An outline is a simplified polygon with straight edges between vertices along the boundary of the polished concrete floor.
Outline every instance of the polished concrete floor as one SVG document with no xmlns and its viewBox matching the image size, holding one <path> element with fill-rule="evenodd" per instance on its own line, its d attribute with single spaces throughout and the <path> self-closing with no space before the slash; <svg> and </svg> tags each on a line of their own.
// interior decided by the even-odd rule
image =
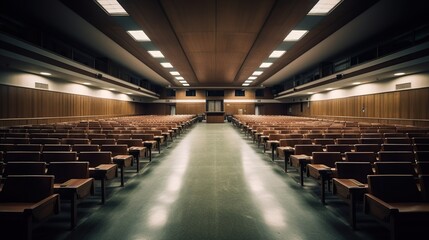
<svg viewBox="0 0 429 240">
<path fill-rule="evenodd" d="M 372 219 L 360 213 L 359 230 L 352 231 L 347 222 L 347 205 L 340 200 L 328 194 L 327 205 L 322 205 L 319 200 L 317 183 L 307 180 L 306 188 L 298 185 L 298 175 L 293 169 L 286 174 L 278 164 L 271 161 L 269 153 L 265 154 L 230 123 L 216 124 L 198 123 L 178 138 L 159 154 L 155 154 L 154 160 L 139 173 L 128 170 L 125 187 L 121 188 L 117 182 L 110 183 L 108 190 L 108 198 L 105 205 L 99 205 L 99 198 L 94 196 L 82 202 L 79 206 L 79 224 L 73 231 L 67 230 L 68 225 L 67 204 L 63 204 L 64 208 L 61 215 L 55 217 L 34 231 L 34 239 L 125 239 L 142 240 L 175 239 L 289 239 L 293 240 L 306 239 L 388 239 L 388 232 Z"/>
</svg>

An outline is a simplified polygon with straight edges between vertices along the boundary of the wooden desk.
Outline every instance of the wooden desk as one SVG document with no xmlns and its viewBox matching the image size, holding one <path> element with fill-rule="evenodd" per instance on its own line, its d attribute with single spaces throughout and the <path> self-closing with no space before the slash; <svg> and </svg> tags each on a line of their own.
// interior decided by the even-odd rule
<svg viewBox="0 0 429 240">
<path fill-rule="evenodd" d="M 209 123 L 223 123 L 224 121 L 224 112 L 206 112 L 206 122 Z"/>
</svg>

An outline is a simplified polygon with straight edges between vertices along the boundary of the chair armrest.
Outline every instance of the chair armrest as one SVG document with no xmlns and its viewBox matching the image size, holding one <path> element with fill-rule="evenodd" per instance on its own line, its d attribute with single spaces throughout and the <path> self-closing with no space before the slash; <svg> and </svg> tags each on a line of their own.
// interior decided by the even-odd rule
<svg viewBox="0 0 429 240">
<path fill-rule="evenodd" d="M 377 197 L 371 194 L 367 193 L 364 196 L 364 211 L 366 214 L 370 214 L 384 221 L 389 221 L 390 218 L 395 215 L 399 213 L 399 209 L 396 208 L 392 206 L 388 203 Z"/>
</svg>

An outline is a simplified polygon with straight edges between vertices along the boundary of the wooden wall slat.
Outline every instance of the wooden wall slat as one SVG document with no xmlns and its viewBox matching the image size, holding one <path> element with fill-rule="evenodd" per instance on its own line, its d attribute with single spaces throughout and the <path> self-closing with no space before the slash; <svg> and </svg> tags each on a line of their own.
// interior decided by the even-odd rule
<svg viewBox="0 0 429 240">
<path fill-rule="evenodd" d="M 292 115 L 305 116 L 336 116 L 352 118 L 357 117 L 358 121 L 368 121 L 384 123 L 401 124 L 415 124 L 412 120 L 407 121 L 407 119 L 418 119 L 429 120 L 429 88 L 423 88 L 421 89 L 416 89 L 368 95 L 337 99 L 317 101 L 310 103 L 310 108 L 307 112 L 305 106 L 303 112 L 300 111 L 300 103 L 287 104 L 287 106 L 292 108 Z M 385 119 L 389 118 L 392 120 L 377 120 L 377 118 Z M 361 111 L 363 106 L 365 106 L 365 112 Z M 420 122 L 416 124 L 426 124 Z"/>
<path fill-rule="evenodd" d="M 97 115 L 114 116 L 129 115 L 144 114 L 145 110 L 140 103 L 129 102 L 117 100 L 97 98 L 93 97 L 63 93 L 53 92 L 42 90 L 17 87 L 12 86 L 0 85 L 0 98 L 1 102 L 0 119 L 21 118 L 27 118 L 60 117 L 88 116 Z M 4 121 L 0 121 L 0 126 L 4 126 L 20 124 L 26 124 L 30 120 Z M 34 120 L 38 123 L 46 123 L 60 120 L 47 120 Z"/>
</svg>

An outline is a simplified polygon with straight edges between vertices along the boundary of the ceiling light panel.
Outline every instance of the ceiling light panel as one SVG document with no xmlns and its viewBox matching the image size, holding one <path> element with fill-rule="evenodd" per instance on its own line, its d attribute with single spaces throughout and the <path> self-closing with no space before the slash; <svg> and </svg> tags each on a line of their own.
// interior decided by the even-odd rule
<svg viewBox="0 0 429 240">
<path fill-rule="evenodd" d="M 249 84 L 247 83 L 243 83 L 242 86 L 249 86 Z"/>
<path fill-rule="evenodd" d="M 261 68 L 268 68 L 273 64 L 270 62 L 264 62 L 258 67 Z"/>
<path fill-rule="evenodd" d="M 257 76 L 261 75 L 263 72 L 264 71 L 254 71 L 252 74 L 252 75 Z"/>
<path fill-rule="evenodd" d="M 132 36 L 134 40 L 141 42 L 149 42 L 150 40 L 148 36 L 143 32 L 145 31 L 139 30 L 130 30 L 126 32 L 131 36 L 131 38 Z"/>
<path fill-rule="evenodd" d="M 165 68 L 173 68 L 172 64 L 168 62 L 161 62 L 160 64 Z"/>
<path fill-rule="evenodd" d="M 287 51 L 281 50 L 275 50 L 270 54 L 269 58 L 279 58 Z"/>
<path fill-rule="evenodd" d="M 191 86 L 189 84 L 185 83 L 181 85 L 185 86 Z"/>
<path fill-rule="evenodd" d="M 97 4 L 108 14 L 112 16 L 128 16 L 128 14 L 123 7 L 119 4 L 117 0 L 96 0 Z"/>
<path fill-rule="evenodd" d="M 178 76 L 181 74 L 177 71 L 170 71 L 170 74 L 174 76 Z"/>
<path fill-rule="evenodd" d="M 255 76 L 251 76 L 247 79 L 252 80 L 257 79 L 257 77 Z"/>
<path fill-rule="evenodd" d="M 180 76 L 178 77 L 174 77 L 178 80 L 184 80 L 184 78 Z"/>
<path fill-rule="evenodd" d="M 164 58 L 164 56 L 160 51 L 156 50 L 150 50 L 152 51 L 148 51 L 148 52 L 152 57 L 157 58 Z"/>
<path fill-rule="evenodd" d="M 292 30 L 286 37 L 284 40 L 285 41 L 297 41 L 301 39 L 304 35 L 308 33 L 308 31 L 306 30 Z"/>
<path fill-rule="evenodd" d="M 336 7 L 343 1 L 341 0 L 319 0 L 313 8 L 309 11 L 308 15 L 327 15 Z"/>
</svg>

